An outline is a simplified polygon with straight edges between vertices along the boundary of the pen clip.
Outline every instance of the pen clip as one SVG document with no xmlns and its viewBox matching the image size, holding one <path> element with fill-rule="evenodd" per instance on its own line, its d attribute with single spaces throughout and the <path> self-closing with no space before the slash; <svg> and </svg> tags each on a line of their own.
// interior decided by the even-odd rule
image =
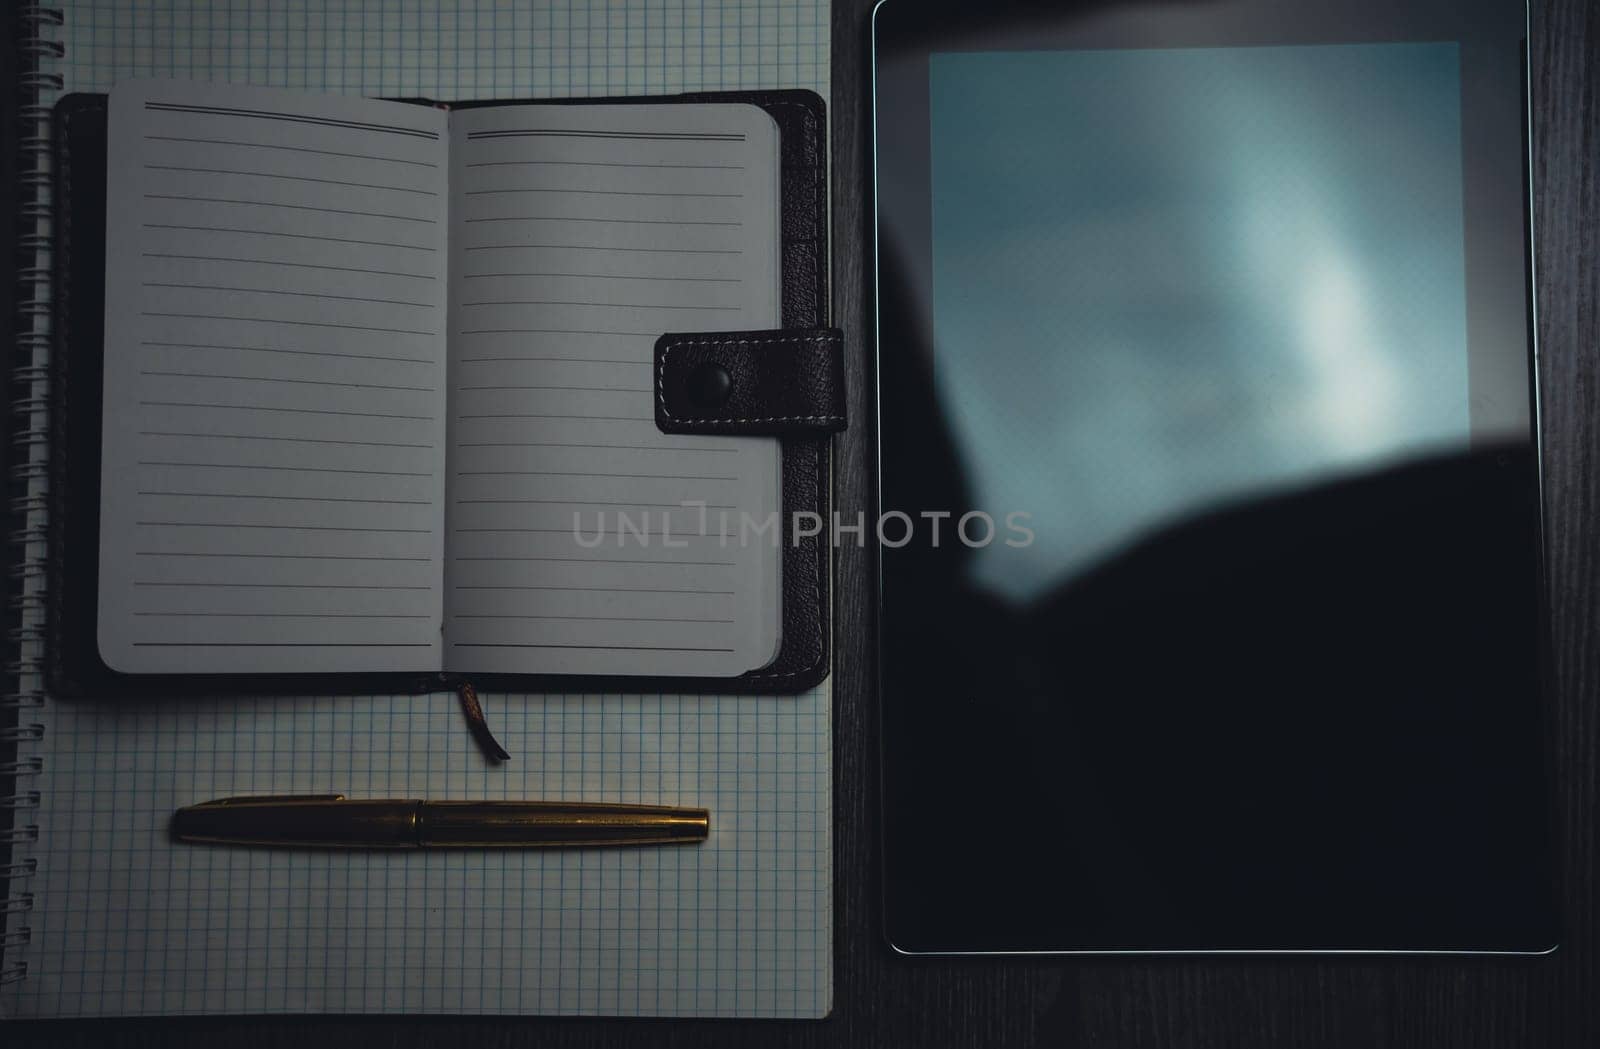
<svg viewBox="0 0 1600 1049">
<path fill-rule="evenodd" d="M 315 801 L 334 802 L 346 800 L 343 793 L 331 793 L 329 794 L 291 794 L 231 796 L 203 802 L 190 807 L 195 808 L 236 806 L 255 804 L 274 804 L 292 801 Z"/>
</svg>

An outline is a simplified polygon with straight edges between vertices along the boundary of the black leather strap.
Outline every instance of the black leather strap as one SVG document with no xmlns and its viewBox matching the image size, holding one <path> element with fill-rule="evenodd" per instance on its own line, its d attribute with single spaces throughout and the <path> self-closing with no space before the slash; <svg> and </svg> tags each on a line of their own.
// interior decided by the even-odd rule
<svg viewBox="0 0 1600 1049">
<path fill-rule="evenodd" d="M 665 433 L 820 436 L 845 429 L 846 416 L 841 333 L 832 327 L 715 333 L 680 333 L 663 335 L 655 345 L 655 411 L 658 428 Z"/>
</svg>

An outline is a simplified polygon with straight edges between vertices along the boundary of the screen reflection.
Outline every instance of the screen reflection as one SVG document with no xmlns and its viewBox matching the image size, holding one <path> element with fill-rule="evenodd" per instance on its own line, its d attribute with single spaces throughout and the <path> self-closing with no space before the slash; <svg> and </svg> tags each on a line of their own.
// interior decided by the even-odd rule
<svg viewBox="0 0 1600 1049">
<path fill-rule="evenodd" d="M 1027 512 L 1036 539 L 1026 547 L 992 543 L 963 559 L 970 583 L 1006 601 L 1028 602 L 1188 516 L 1311 488 L 1497 440 L 1526 438 L 1527 418 L 1471 418 L 1465 276 L 1459 47 L 1452 42 L 1252 48 L 934 54 L 929 73 L 932 192 L 934 392 L 975 505 L 996 514 Z"/>
</svg>

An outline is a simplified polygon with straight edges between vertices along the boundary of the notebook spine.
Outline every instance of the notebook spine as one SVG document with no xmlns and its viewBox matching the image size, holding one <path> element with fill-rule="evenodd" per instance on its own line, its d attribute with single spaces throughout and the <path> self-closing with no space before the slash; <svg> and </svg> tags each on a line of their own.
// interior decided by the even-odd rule
<svg viewBox="0 0 1600 1049">
<path fill-rule="evenodd" d="M 18 80 L 16 95 L 16 273 L 13 368 L 10 376 L 12 435 L 8 458 L 9 549 L 6 580 L 8 603 L 7 646 L 10 656 L 4 667 L 4 691 L 0 695 L 0 985 L 25 979 L 27 962 L 16 955 L 30 939 L 31 888 L 39 866 L 30 852 L 38 837 L 39 779 L 44 769 L 39 747 L 46 731 L 39 715 L 44 704 L 43 659 L 46 578 L 48 373 L 51 297 L 50 115 L 52 102 L 65 85 L 55 65 L 64 55 L 64 46 L 56 37 L 64 21 L 60 9 L 25 0 L 13 9 Z"/>
</svg>

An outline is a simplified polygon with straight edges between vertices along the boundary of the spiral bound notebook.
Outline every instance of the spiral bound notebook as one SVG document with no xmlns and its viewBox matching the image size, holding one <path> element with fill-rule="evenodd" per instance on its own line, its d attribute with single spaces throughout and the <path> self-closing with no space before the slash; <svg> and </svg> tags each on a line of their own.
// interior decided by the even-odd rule
<svg viewBox="0 0 1600 1049">
<path fill-rule="evenodd" d="M 830 683 L 792 697 L 630 694 L 488 696 L 512 764 L 491 769 L 473 746 L 450 695 L 61 701 L 46 694 L 42 674 L 47 578 L 51 244 L 49 108 L 64 91 L 105 91 L 128 77 L 177 77 L 378 96 L 455 98 L 588 96 L 799 87 L 827 94 L 828 4 L 823 0 L 701 0 L 605 7 L 575 2 L 183 4 L 152 8 L 126 0 L 96 0 L 60 13 L 34 3 L 22 5 L 19 216 L 29 224 L 19 276 L 19 354 L 12 367 L 10 688 L 0 723 L 0 794 L 4 890 L 0 1014 L 17 1017 L 220 1013 L 391 1012 L 820 1017 L 831 1007 Z M 712 810 L 713 838 L 700 848 L 501 853 L 341 854 L 183 848 L 169 842 L 166 823 L 177 806 L 224 795 L 332 791 L 367 797 L 540 798 L 701 805 Z"/>
</svg>

